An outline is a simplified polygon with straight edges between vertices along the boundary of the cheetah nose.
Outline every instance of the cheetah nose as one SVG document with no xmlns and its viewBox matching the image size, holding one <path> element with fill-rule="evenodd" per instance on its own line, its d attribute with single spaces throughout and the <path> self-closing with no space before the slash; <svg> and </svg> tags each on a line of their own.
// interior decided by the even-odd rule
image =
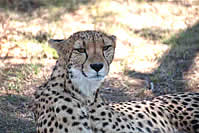
<svg viewBox="0 0 199 133">
<path fill-rule="evenodd" d="M 101 63 L 97 63 L 95 64 L 90 64 L 90 67 L 96 71 L 97 72 L 98 72 L 103 68 L 103 64 Z"/>
</svg>

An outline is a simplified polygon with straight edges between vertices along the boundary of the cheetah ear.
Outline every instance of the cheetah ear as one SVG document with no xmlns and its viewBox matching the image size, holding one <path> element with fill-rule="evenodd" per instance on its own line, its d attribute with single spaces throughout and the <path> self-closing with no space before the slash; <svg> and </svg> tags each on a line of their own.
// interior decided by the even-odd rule
<svg viewBox="0 0 199 133">
<path fill-rule="evenodd" d="M 72 46 L 73 42 L 70 40 L 69 39 L 65 40 L 50 39 L 48 42 L 51 47 L 55 49 L 56 49 L 57 53 L 58 53 L 59 57 L 62 61 L 62 58 L 66 64 L 68 63 L 68 61 L 70 54 L 68 53 L 71 53 Z"/>
<path fill-rule="evenodd" d="M 115 43 L 117 39 L 118 38 L 114 35 L 111 35 L 110 37 Z"/>
<path fill-rule="evenodd" d="M 109 37 L 115 44 L 116 42 L 117 37 L 114 35 L 110 35 Z"/>
<path fill-rule="evenodd" d="M 56 50 L 59 56 L 64 55 L 62 56 L 66 56 L 66 53 L 70 53 L 72 45 L 70 44 L 74 43 L 70 40 L 68 38 L 67 40 L 61 39 L 62 40 L 56 39 L 50 39 L 48 42 L 50 46 Z"/>
<path fill-rule="evenodd" d="M 66 46 L 63 46 L 67 44 L 65 44 L 66 42 L 67 41 L 60 39 L 50 39 L 48 42 L 51 47 L 55 49 L 57 49 L 55 50 L 59 53 L 57 54 L 62 54 L 60 53 L 64 52 L 64 47 Z"/>
</svg>

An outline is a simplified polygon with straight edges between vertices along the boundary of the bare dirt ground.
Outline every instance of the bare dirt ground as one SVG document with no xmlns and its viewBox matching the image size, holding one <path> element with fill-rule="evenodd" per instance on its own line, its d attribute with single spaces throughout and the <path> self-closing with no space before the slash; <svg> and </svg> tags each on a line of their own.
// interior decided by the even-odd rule
<svg viewBox="0 0 199 133">
<path fill-rule="evenodd" d="M 94 29 L 103 31 L 117 36 L 117 45 L 115 58 L 109 74 L 101 88 L 101 95 L 110 102 L 117 101 L 121 101 L 147 99 L 163 94 L 187 91 L 199 92 L 199 4 L 190 1 L 178 2 L 143 2 L 139 3 L 129 0 L 124 2 L 121 0 L 108 1 L 110 0 L 92 1 L 85 1 L 79 4 L 69 2 L 63 6 L 58 2 L 46 4 L 46 0 L 40 0 L 36 2 L 29 0 L 24 0 L 20 2 L 9 1 L 1 3 L 3 8 L 0 8 L 0 133 L 35 133 L 35 126 L 32 113 L 27 106 L 31 102 L 31 98 L 36 88 L 47 80 L 55 63 L 57 56 L 55 52 L 46 45 L 49 38 L 66 38 L 73 33 L 80 30 Z"/>
</svg>

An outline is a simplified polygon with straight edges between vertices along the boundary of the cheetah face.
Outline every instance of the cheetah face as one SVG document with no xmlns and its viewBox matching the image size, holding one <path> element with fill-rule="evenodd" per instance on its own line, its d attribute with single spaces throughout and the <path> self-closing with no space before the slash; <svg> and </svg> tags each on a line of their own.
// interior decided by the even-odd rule
<svg viewBox="0 0 199 133">
<path fill-rule="evenodd" d="M 113 42 L 110 38 L 106 37 L 102 37 L 104 38 L 96 38 L 96 40 L 87 40 L 81 39 L 74 42 L 74 44 L 69 64 L 71 64 L 71 70 L 74 76 L 80 77 L 81 74 L 82 76 L 83 77 L 89 79 L 87 80 L 95 81 L 102 80 L 108 74 L 109 70 L 109 66 L 112 61 L 114 53 L 114 49 L 115 47 Z"/>
<path fill-rule="evenodd" d="M 54 45 L 52 46 L 57 50 L 60 57 L 58 58 L 62 59 L 62 62 L 65 62 L 68 67 L 69 75 L 73 84 L 78 88 L 84 92 L 89 93 L 87 92 L 92 93 L 96 91 L 96 88 L 98 88 L 101 82 L 108 73 L 109 71 L 109 67 L 112 61 L 114 56 L 115 46 L 115 36 L 109 36 L 101 32 L 93 31 L 81 31 L 83 32 L 78 32 L 69 37 L 67 40 L 59 41 L 61 40 L 54 41 L 54 43 L 52 43 L 53 40 L 49 43 Z M 87 95 L 91 95 L 89 94 L 84 94 Z"/>
</svg>

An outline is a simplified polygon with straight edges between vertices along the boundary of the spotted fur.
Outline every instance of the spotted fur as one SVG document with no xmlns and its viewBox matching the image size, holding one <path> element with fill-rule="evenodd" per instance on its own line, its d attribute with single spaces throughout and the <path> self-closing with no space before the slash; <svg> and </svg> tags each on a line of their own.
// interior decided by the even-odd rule
<svg viewBox="0 0 199 133">
<path fill-rule="evenodd" d="M 175 133 L 183 131 L 190 133 L 199 133 L 199 93 L 183 93 L 161 96 L 157 97 L 150 101 L 136 101 L 108 104 L 102 100 L 98 92 L 99 87 L 104 78 L 109 73 L 109 67 L 114 57 L 115 43 L 116 38 L 114 36 L 110 36 L 104 33 L 96 31 L 82 31 L 74 34 L 66 40 L 50 40 L 49 42 L 57 51 L 59 55 L 59 58 L 54 68 L 50 78 L 46 83 L 39 87 L 35 94 L 35 108 L 34 112 L 36 117 L 37 129 L 37 133 Z"/>
</svg>

